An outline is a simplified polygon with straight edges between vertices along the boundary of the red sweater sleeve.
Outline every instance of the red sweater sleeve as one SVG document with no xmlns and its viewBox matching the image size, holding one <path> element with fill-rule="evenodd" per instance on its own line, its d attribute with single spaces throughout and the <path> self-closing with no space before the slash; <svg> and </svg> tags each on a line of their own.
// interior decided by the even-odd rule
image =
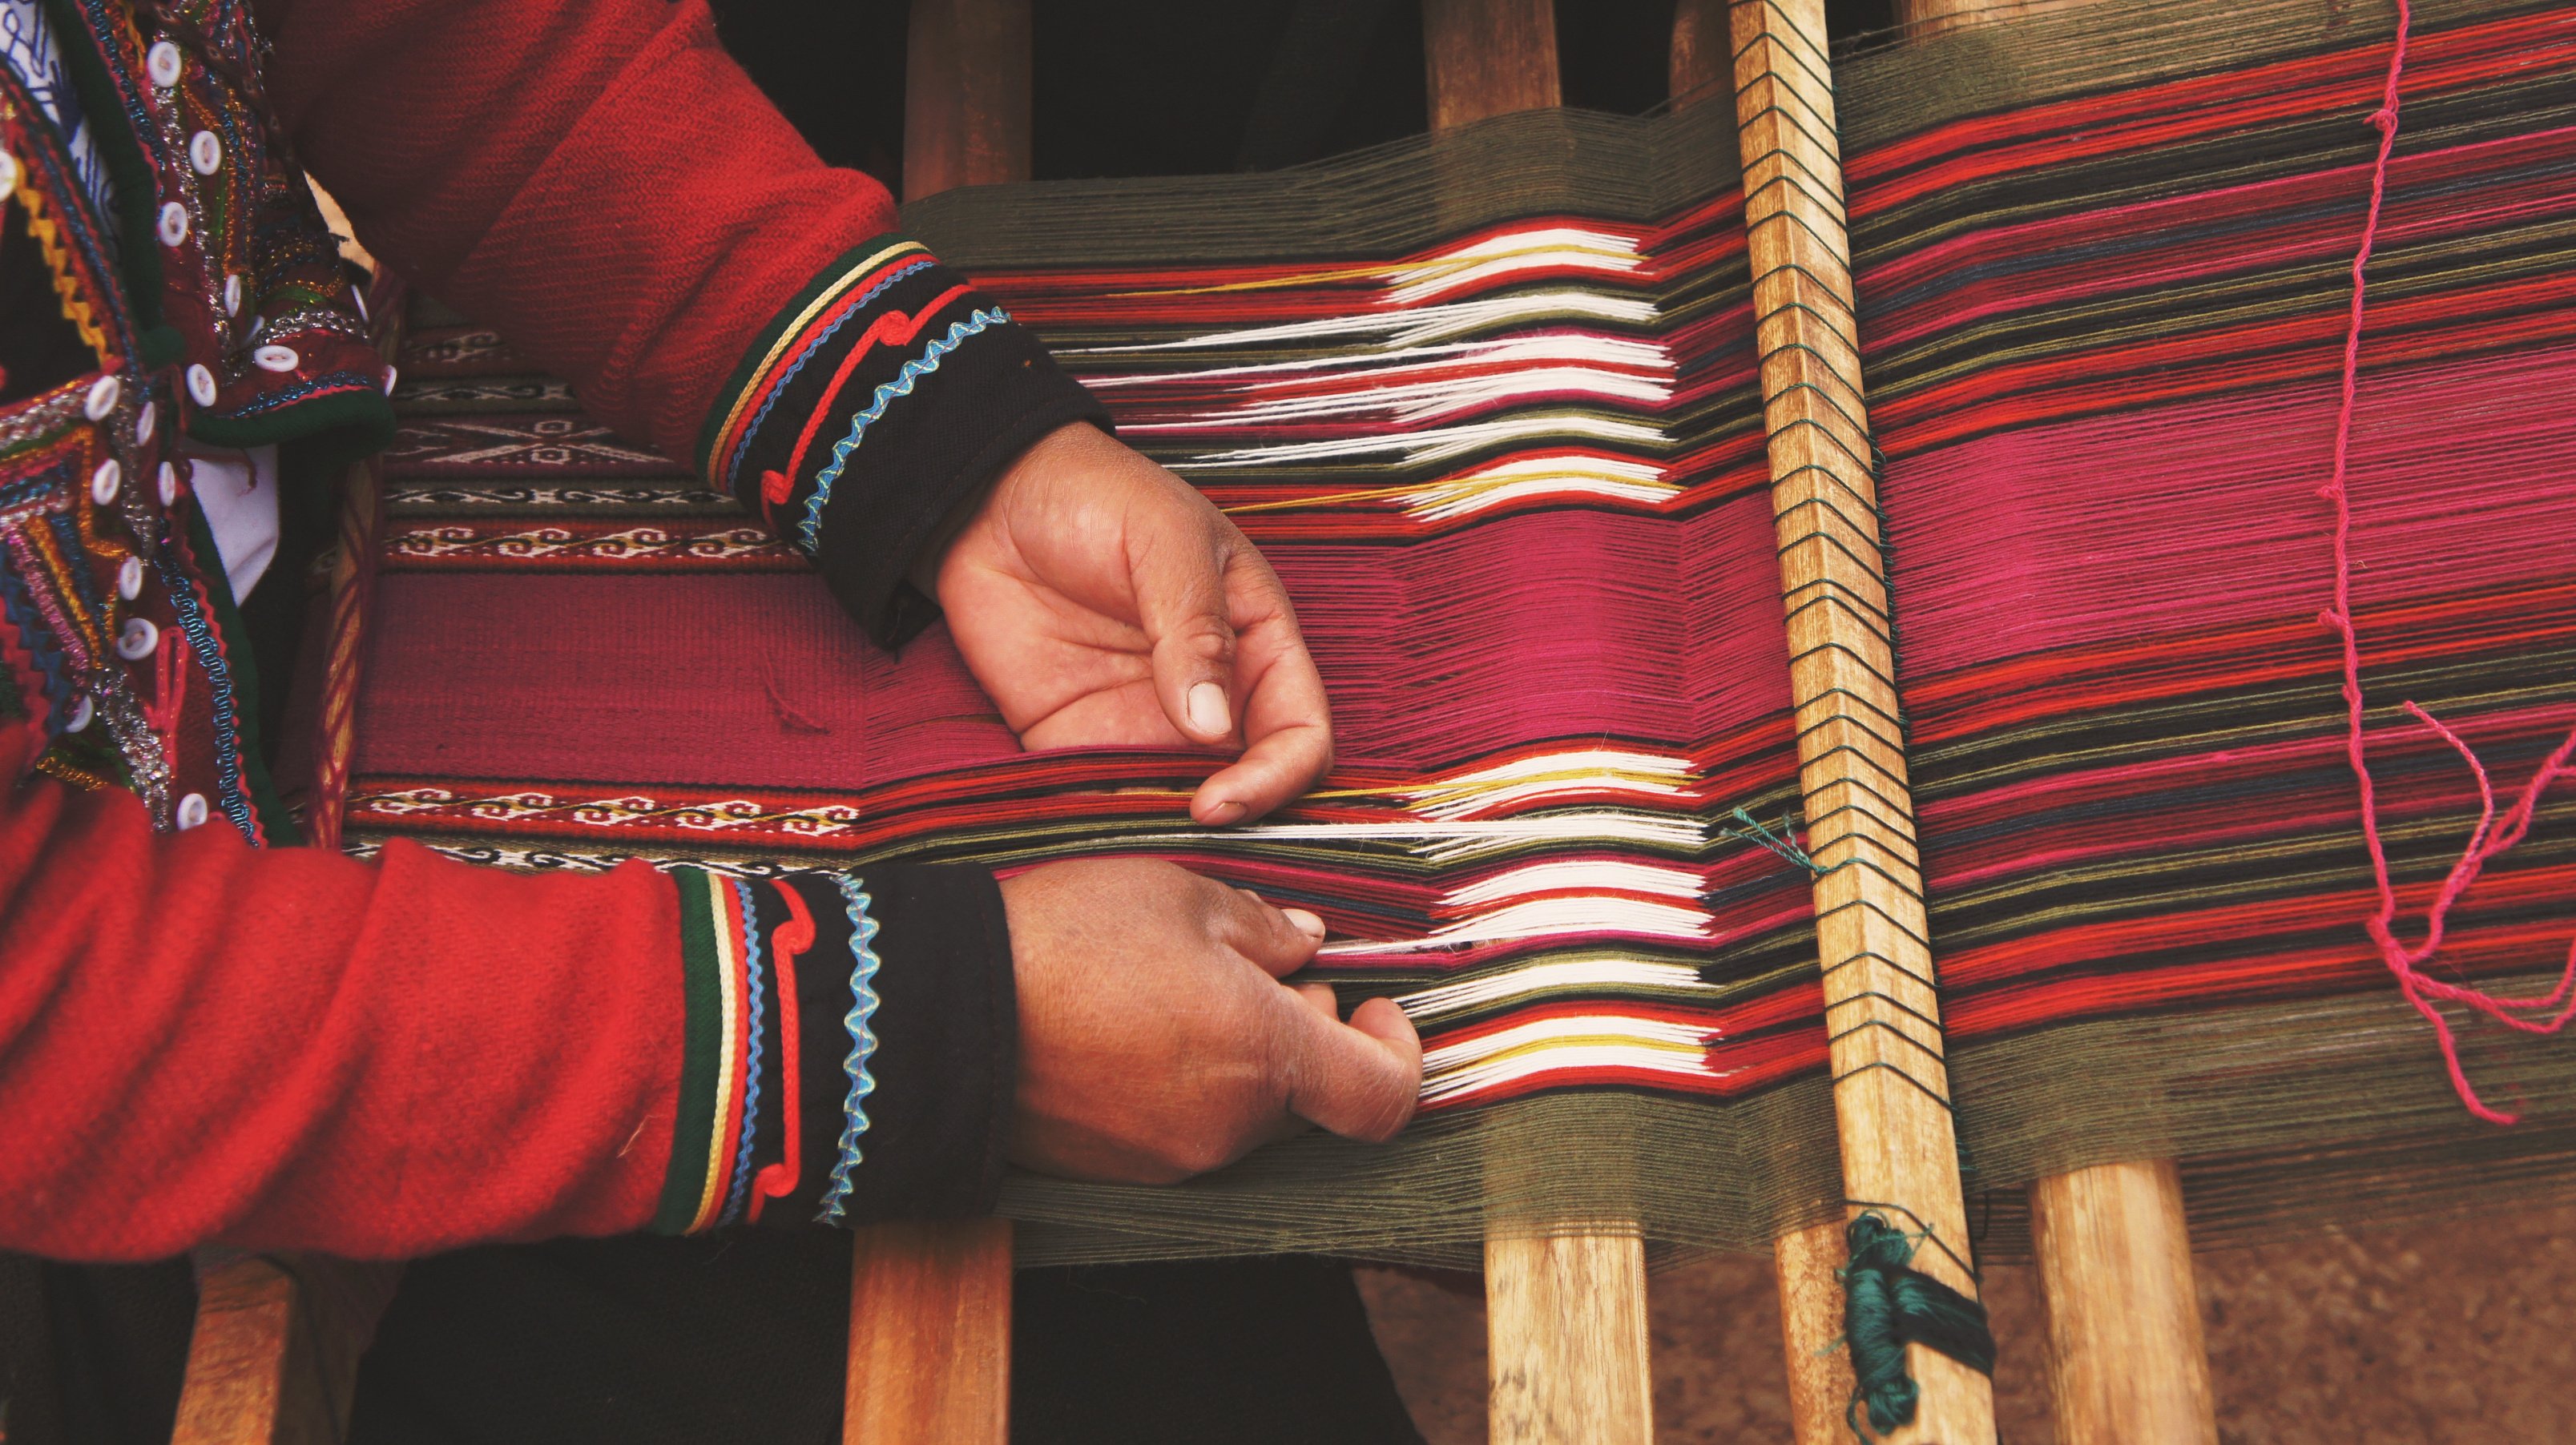
<svg viewBox="0 0 2576 1445">
<path fill-rule="evenodd" d="M 638 864 L 600 876 L 524 877 L 465 867 L 399 843 L 376 865 L 306 849 L 254 850 L 227 826 L 156 837 L 138 800 L 37 777 L 0 789 L 0 1111 L 0 1248 L 71 1258 L 152 1258 L 210 1240 L 317 1248 L 358 1257 L 410 1254 L 482 1240 L 638 1230 L 652 1220 L 666 1183 L 686 1052 L 682 902 L 673 881 Z M 3 755 L 0 780 L 19 777 L 23 756 Z"/>
<path fill-rule="evenodd" d="M 360 236 L 379 257 L 568 379 L 589 410 L 618 430 L 692 464 L 806 553 L 864 628 L 889 645 L 927 624 L 932 609 L 902 579 L 941 524 L 1041 435 L 1106 413 L 1003 310 L 912 243 L 888 235 L 896 213 L 884 188 L 863 173 L 826 167 L 719 47 L 703 0 L 524 0 L 478 5 L 449 0 L 265 0 L 274 106 L 306 165 L 344 204 Z"/>
<path fill-rule="evenodd" d="M 259 12 L 274 49 L 266 74 L 276 112 L 308 169 L 335 194 L 374 253 L 442 299 L 510 333 L 513 344 L 571 380 L 587 407 L 627 434 L 684 457 L 728 376 L 777 309 L 845 252 L 896 224 L 892 198 L 866 174 L 825 167 L 719 46 L 704 0 L 518 0 L 500 6 L 438 0 L 263 0 Z"/>
</svg>

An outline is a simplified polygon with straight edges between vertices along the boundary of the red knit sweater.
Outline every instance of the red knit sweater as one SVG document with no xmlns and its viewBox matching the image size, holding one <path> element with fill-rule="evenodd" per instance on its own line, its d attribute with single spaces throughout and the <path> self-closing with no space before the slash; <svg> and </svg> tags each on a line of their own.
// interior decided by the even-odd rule
<svg viewBox="0 0 2576 1445">
<path fill-rule="evenodd" d="M 469 868 L 397 843 L 375 865 L 298 849 L 257 850 L 221 823 L 165 837 L 128 793 L 83 792 L 32 772 L 42 715 L 0 698 L 0 1248 L 71 1258 L 150 1258 L 208 1241 L 397 1256 L 486 1240 L 706 1226 L 726 1203 L 730 1124 L 711 999 L 794 984 L 756 976 L 781 950 L 741 947 L 744 929 L 786 925 L 781 895 L 671 879 L 635 864 L 601 876 L 527 877 Z M 684 457 L 734 396 L 769 386 L 788 424 L 844 401 L 745 361 L 797 343 L 781 312 L 895 220 L 886 191 L 862 174 L 824 167 L 718 47 L 703 0 L 368 0 L 261 0 L 270 108 L 304 165 L 337 195 L 377 256 L 566 376 L 603 420 Z M 825 548 L 824 571 L 881 636 L 893 619 L 902 558 Z M 902 506 L 845 479 L 848 516 L 938 516 L 973 475 L 960 461 Z M 1006 443 L 1078 405 L 1058 397 L 993 430 Z M 954 433 L 952 404 L 929 396 L 914 415 L 925 433 Z M 847 946 L 807 958 L 807 979 L 850 976 Z M 734 444 L 753 471 L 782 444 L 755 429 Z M 784 1125 L 833 1138 L 838 1097 L 805 1101 L 830 1115 Z"/>
</svg>

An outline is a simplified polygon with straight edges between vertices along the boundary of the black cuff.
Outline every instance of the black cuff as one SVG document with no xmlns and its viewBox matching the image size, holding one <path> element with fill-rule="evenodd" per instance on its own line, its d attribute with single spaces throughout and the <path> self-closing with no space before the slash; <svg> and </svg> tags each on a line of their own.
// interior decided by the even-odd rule
<svg viewBox="0 0 2576 1445">
<path fill-rule="evenodd" d="M 809 555 L 861 626 L 881 645 L 894 646 L 928 625 L 936 606 L 905 583 L 905 576 L 946 520 L 1046 433 L 1078 420 L 1108 424 L 1106 411 L 995 303 L 910 241 L 884 236 L 845 255 L 765 329 L 710 418 L 703 468 Z"/>
<path fill-rule="evenodd" d="M 874 1085 L 859 1102 L 867 1124 L 855 1139 L 857 1163 L 842 1170 L 851 1092 L 853 981 L 858 969 L 847 898 L 835 876 L 810 875 L 791 880 L 817 924 L 817 941 L 798 969 L 801 1176 L 796 1197 L 762 1216 L 765 1223 L 802 1224 L 837 1202 L 840 1223 L 858 1225 L 886 1219 L 967 1217 L 990 1212 L 1000 1186 L 1014 1117 L 1017 1031 L 1016 1001 L 1006 916 L 992 874 L 974 867 L 914 864 L 869 868 L 857 876 L 877 931 L 869 943 L 877 962 L 870 984 L 877 1001 L 865 1024 L 875 1042 L 863 1065 Z"/>
</svg>

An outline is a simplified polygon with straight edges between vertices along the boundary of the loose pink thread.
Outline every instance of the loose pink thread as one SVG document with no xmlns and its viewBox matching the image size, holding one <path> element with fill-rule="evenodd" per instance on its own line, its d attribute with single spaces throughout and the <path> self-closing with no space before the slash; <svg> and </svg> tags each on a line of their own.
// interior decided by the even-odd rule
<svg viewBox="0 0 2576 1445">
<path fill-rule="evenodd" d="M 2422 970 L 2443 942 L 2448 913 L 2489 861 L 2514 846 L 2526 835 L 2539 797 L 2576 755 L 2576 731 L 2542 762 L 2498 827 L 2494 789 L 2483 764 L 2465 740 L 2410 700 L 2403 709 L 2457 752 L 2476 779 L 2482 815 L 2428 910 L 2423 944 L 2410 950 L 2395 935 L 2397 900 L 2376 818 L 2375 787 L 2366 759 L 2359 649 L 2351 615 L 2351 508 L 2346 479 L 2364 313 L 2365 269 L 2375 242 L 2398 122 L 2399 88 L 2412 18 L 2407 0 L 2396 0 L 2396 32 L 2380 107 L 2368 120 L 2380 132 L 2365 223 L 2352 270 L 2352 297 L 2343 355 L 2331 481 L 2318 494 L 2334 503 L 2334 605 L 2319 620 L 2341 636 L 2347 723 L 2346 754 L 2358 786 L 2362 827 L 2379 894 L 2379 907 L 2365 926 L 2406 998 L 2435 1031 L 2454 1090 L 2473 1115 L 2495 1124 L 2512 1124 L 2518 1116 L 2493 1109 L 2481 1100 L 2463 1070 L 2453 1029 L 2436 1001 L 2462 1005 L 2515 1030 L 2538 1034 L 2556 1033 L 2576 1014 L 2576 939 L 2557 985 L 2546 996 L 2508 999 L 2434 978 Z M 2526 1015 L 2555 1008 L 2546 1019 Z"/>
</svg>

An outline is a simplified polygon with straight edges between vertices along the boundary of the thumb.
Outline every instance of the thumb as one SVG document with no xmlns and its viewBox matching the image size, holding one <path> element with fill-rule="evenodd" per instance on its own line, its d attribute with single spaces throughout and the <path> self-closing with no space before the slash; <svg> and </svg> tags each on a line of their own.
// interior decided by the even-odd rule
<svg viewBox="0 0 2576 1445">
<path fill-rule="evenodd" d="M 1205 745 L 1224 744 L 1236 731 L 1232 705 L 1236 635 L 1229 618 L 1223 578 L 1226 559 L 1221 541 L 1179 517 L 1136 554 L 1131 569 L 1140 623 L 1152 647 L 1152 668 L 1157 696 L 1167 717 L 1185 737 Z"/>
<path fill-rule="evenodd" d="M 1413 1115 L 1421 1081 L 1421 1045 L 1412 1023 L 1394 1003 L 1382 998 L 1365 1002 L 1346 1025 L 1300 1003 L 1290 1009 L 1301 1035 L 1292 1063 L 1288 1110 L 1340 1136 L 1382 1143 L 1400 1131 Z"/>
<path fill-rule="evenodd" d="M 1229 896 L 1221 901 L 1217 927 L 1219 939 L 1276 979 L 1296 972 L 1311 962 L 1327 930 L 1322 918 L 1307 910 L 1275 908 L 1247 889 L 1230 889 Z"/>
</svg>

